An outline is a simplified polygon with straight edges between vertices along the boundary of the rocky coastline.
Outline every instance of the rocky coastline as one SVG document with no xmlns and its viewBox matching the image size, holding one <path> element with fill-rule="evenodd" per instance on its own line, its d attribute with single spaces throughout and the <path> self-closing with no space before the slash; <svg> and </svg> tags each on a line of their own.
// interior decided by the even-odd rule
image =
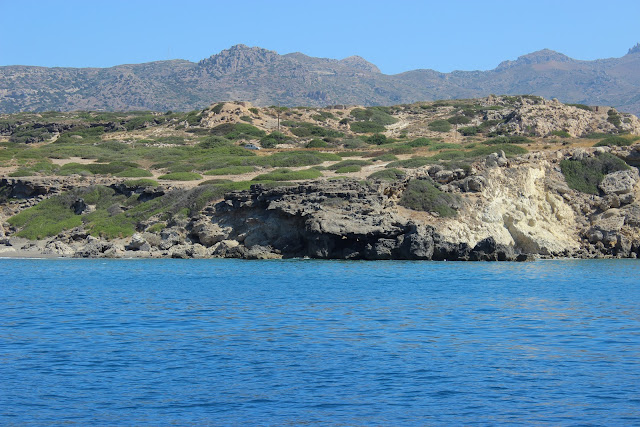
<svg viewBox="0 0 640 427">
<path fill-rule="evenodd" d="M 110 240 L 93 236 L 80 226 L 43 240 L 29 240 L 16 236 L 16 229 L 5 223 L 0 230 L 0 256 L 52 256 L 84 258 L 212 258 L 272 259 L 295 258 L 382 260 L 521 261 L 544 258 L 636 258 L 640 253 L 640 191 L 638 170 L 640 145 L 628 147 L 573 148 L 554 152 L 534 153 L 508 159 L 499 151 L 474 164 L 469 170 L 447 170 L 438 165 L 421 167 L 394 181 L 322 180 L 277 187 L 254 185 L 250 190 L 232 192 L 206 206 L 194 216 L 172 218 L 162 230 L 150 231 L 149 224 L 138 224 L 136 233 L 129 237 Z M 588 160 L 611 154 L 626 161 L 630 169 L 607 174 L 599 185 L 599 194 L 588 194 L 569 188 L 560 170 L 562 160 Z M 406 208 L 399 203 L 410 182 L 418 180 L 434 183 L 439 192 L 455 195 L 455 217 L 444 217 L 435 212 L 421 212 Z M 4 206 L 4 216 L 8 217 L 18 205 L 23 209 L 74 185 L 60 181 L 39 182 L 16 178 L 2 180 L 0 185 L 16 202 Z M 152 198 L 176 189 L 166 188 L 127 188 L 119 184 L 110 185 L 119 192 L 136 191 L 143 197 Z M 80 212 L 91 208 L 78 199 L 70 208 Z"/>
</svg>

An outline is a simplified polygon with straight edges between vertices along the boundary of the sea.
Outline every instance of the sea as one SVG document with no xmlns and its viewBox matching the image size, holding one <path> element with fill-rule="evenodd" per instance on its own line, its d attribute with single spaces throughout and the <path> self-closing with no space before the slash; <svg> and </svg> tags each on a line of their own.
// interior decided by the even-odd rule
<svg viewBox="0 0 640 427">
<path fill-rule="evenodd" d="M 305 425 L 338 426 L 640 426 L 640 260 L 554 260 L 523 263 L 454 262 L 273 260 L 150 260 L 0 259 L 0 426 L 292 426 Z"/>
</svg>

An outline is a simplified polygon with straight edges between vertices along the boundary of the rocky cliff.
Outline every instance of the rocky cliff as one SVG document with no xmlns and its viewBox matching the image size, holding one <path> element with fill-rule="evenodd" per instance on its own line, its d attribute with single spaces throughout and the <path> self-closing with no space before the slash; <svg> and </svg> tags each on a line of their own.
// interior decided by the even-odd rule
<svg viewBox="0 0 640 427">
<path fill-rule="evenodd" d="M 534 153 L 507 159 L 501 151 L 490 155 L 467 170 L 448 170 L 439 165 L 430 165 L 408 172 L 404 178 L 393 182 L 344 180 L 309 182 L 274 188 L 256 185 L 247 191 L 227 193 L 222 200 L 210 204 L 189 218 L 175 218 L 160 232 L 141 231 L 129 239 L 108 241 L 91 236 L 80 227 L 45 240 L 34 242 L 15 237 L 11 229 L 4 228 L 0 253 L 43 254 L 82 257 L 165 257 L 188 258 L 227 257 L 254 259 L 300 257 L 340 259 L 487 260 L 525 260 L 534 257 L 554 258 L 636 257 L 640 250 L 640 191 L 638 168 L 626 166 L 603 176 L 594 195 L 570 189 L 561 169 L 575 163 L 592 164 L 625 160 L 627 164 L 638 164 L 640 145 L 629 147 L 574 148 L 555 152 Z M 445 217 L 436 211 L 408 209 L 403 201 L 412 182 L 428 182 L 441 194 L 450 194 L 455 215 Z M 61 190 L 57 187 L 46 189 L 17 179 L 3 181 L 3 192 L 30 197 L 46 197 L 48 192 Z M 149 199 L 164 194 L 169 189 L 154 189 Z M 77 199 L 69 209 L 85 209 Z M 117 187 L 118 191 L 129 191 L 123 187 Z"/>
</svg>

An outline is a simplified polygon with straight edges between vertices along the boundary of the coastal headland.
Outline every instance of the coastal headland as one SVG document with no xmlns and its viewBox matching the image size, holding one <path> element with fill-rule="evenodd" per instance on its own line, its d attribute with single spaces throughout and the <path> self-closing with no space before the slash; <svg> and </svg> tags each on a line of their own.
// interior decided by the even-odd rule
<svg viewBox="0 0 640 427">
<path fill-rule="evenodd" d="M 539 258 L 636 258 L 640 253 L 640 177 L 640 122 L 636 116 L 605 106 L 570 105 L 534 96 L 492 96 L 478 99 L 426 102 L 388 107 L 332 106 L 324 108 L 257 107 L 245 102 L 226 102 L 188 113 L 126 112 L 19 113 L 0 116 L 0 256 L 191 258 L 219 257 L 257 259 L 304 257 L 328 259 L 487 260 L 529 260 Z"/>
</svg>

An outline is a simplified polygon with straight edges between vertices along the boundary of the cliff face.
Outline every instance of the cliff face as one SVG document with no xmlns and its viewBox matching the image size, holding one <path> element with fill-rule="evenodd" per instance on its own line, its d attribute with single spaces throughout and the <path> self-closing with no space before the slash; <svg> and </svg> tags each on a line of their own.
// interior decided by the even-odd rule
<svg viewBox="0 0 640 427">
<path fill-rule="evenodd" d="M 558 164 L 564 159 L 583 159 L 606 155 L 605 148 L 588 152 L 580 150 L 550 155 L 534 154 L 501 162 L 490 156 L 466 177 L 444 178 L 455 175 L 435 168 L 418 170 L 404 181 L 392 184 L 380 183 L 370 186 L 354 182 L 313 184 L 269 190 L 256 187 L 249 192 L 231 194 L 211 210 L 209 219 L 229 231 L 219 237 L 223 241 L 216 250 L 222 256 L 248 257 L 253 246 L 278 255 L 323 258 L 471 260 L 486 259 L 513 260 L 523 254 L 547 257 L 598 257 L 607 256 L 636 257 L 640 248 L 640 206 L 637 168 L 608 174 L 600 185 L 601 195 L 589 195 L 570 189 L 565 183 Z M 461 193 L 463 201 L 455 218 L 443 218 L 434 213 L 417 212 L 398 206 L 397 201 L 411 179 L 433 179 L 441 181 L 440 189 L 452 193 Z M 638 150 L 622 150 L 616 153 L 620 156 L 638 156 Z"/>
<path fill-rule="evenodd" d="M 225 257 L 254 259 L 300 257 L 339 259 L 490 260 L 524 260 L 533 257 L 636 257 L 640 250 L 640 190 L 638 170 L 634 167 L 607 173 L 601 181 L 596 194 L 588 194 L 568 188 L 560 167 L 568 162 L 591 163 L 614 157 L 625 159 L 629 164 L 637 164 L 640 157 L 640 146 L 629 147 L 576 149 L 555 152 L 535 153 L 507 160 L 501 152 L 473 164 L 470 170 L 447 170 L 436 164 L 409 172 L 405 179 L 392 182 L 379 181 L 363 182 L 352 180 L 320 181 L 273 188 L 256 185 L 248 191 L 228 193 L 223 200 L 210 205 L 191 218 L 174 220 L 160 233 L 142 232 L 124 240 L 106 241 L 90 236 L 81 229 L 67 231 L 45 241 L 29 242 L 13 237 L 10 231 L 2 239 L 1 253 L 23 251 L 27 253 L 85 257 L 173 257 L 186 258 Z M 432 182 L 440 194 L 450 194 L 456 214 L 449 218 L 434 211 L 416 211 L 402 206 L 412 181 Z M 41 198 L 62 188 L 30 186 L 19 180 L 4 180 L 3 191 L 9 195 Z M 158 197 L 169 190 L 157 189 L 149 197 Z M 76 201 L 71 208 L 84 210 L 83 202 Z"/>
</svg>

